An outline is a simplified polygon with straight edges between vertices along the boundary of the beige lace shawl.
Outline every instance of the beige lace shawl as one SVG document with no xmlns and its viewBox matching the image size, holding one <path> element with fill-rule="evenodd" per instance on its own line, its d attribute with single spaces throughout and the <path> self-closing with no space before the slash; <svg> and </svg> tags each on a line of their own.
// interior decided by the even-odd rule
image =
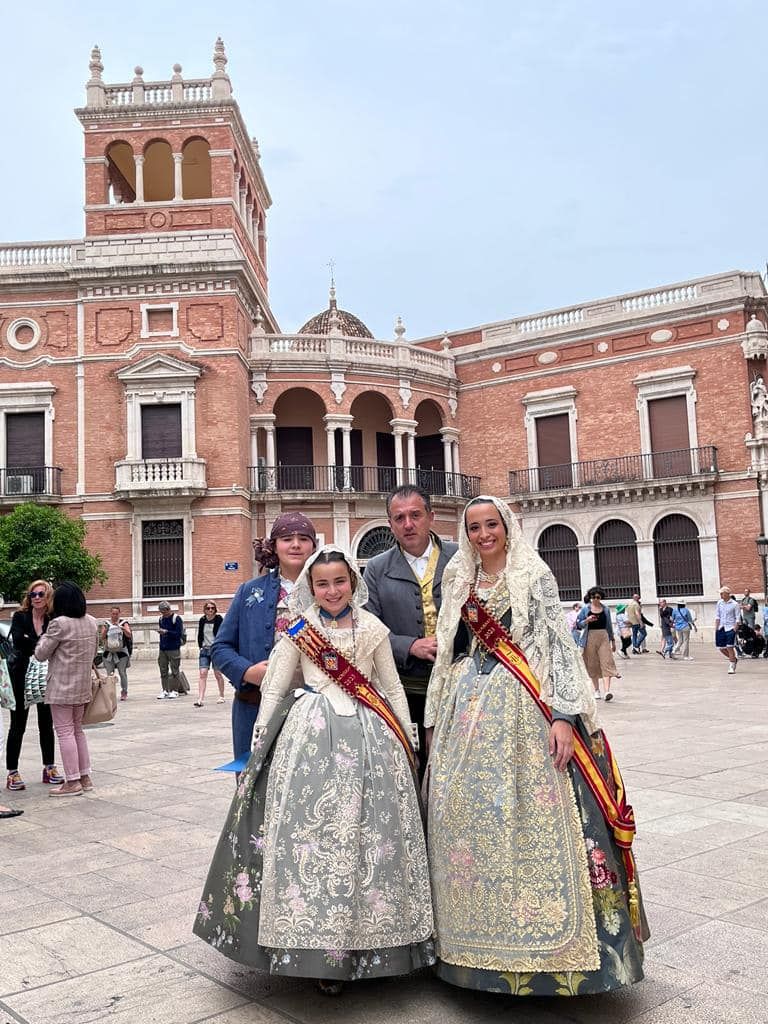
<svg viewBox="0 0 768 1024">
<path fill-rule="evenodd" d="M 550 569 L 523 537 L 508 505 L 496 497 L 480 496 L 496 507 L 507 528 L 508 544 L 505 573 L 510 598 L 512 639 L 522 648 L 541 684 L 543 700 L 554 710 L 567 715 L 580 715 L 590 734 L 598 729 L 597 713 L 592 684 L 587 675 L 581 653 L 571 637 L 560 602 L 557 584 Z M 453 643 L 461 616 L 461 609 L 475 580 L 479 561 L 469 541 L 465 526 L 465 508 L 459 533 L 459 550 L 445 568 L 442 584 L 442 603 L 437 624 L 437 655 L 427 693 L 424 725 L 428 728 L 434 726 L 453 658 Z"/>
</svg>

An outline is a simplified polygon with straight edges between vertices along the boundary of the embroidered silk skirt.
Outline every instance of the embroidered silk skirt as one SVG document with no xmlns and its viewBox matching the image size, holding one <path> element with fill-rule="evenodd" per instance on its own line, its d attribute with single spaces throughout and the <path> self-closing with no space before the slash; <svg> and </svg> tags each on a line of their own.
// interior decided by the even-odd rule
<svg viewBox="0 0 768 1024">
<path fill-rule="evenodd" d="M 548 724 L 528 694 L 501 665 L 482 675 L 469 657 L 453 665 L 435 727 L 430 766 L 428 839 L 436 923 L 437 974 L 444 980 L 463 987 L 525 995 L 571 995 L 607 991 L 642 979 L 643 948 L 629 918 L 627 883 L 623 861 L 592 795 L 574 768 L 557 772 L 548 753 Z M 609 773 L 600 732 L 590 739 L 602 772 Z M 647 926 L 642 915 L 640 935 L 647 938 Z"/>
<path fill-rule="evenodd" d="M 423 824 L 412 772 L 400 743 L 380 718 L 359 704 L 355 716 L 337 716 L 324 696 L 308 691 L 297 700 L 288 697 L 252 755 L 238 787 L 212 863 L 193 928 L 195 933 L 234 961 L 276 974 L 340 980 L 405 974 L 434 962 L 432 909 Z"/>
</svg>

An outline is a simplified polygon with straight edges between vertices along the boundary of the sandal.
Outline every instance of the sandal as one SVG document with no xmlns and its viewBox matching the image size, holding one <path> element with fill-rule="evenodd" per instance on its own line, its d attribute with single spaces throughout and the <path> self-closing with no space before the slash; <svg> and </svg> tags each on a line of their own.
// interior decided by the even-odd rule
<svg viewBox="0 0 768 1024">
<path fill-rule="evenodd" d="M 334 981 L 323 979 L 318 979 L 316 983 L 319 992 L 327 996 L 332 996 L 334 997 L 340 995 L 344 987 L 344 981 Z"/>
<path fill-rule="evenodd" d="M 192 703 L 194 707 L 202 708 L 205 704 L 201 701 L 196 701 Z"/>
</svg>

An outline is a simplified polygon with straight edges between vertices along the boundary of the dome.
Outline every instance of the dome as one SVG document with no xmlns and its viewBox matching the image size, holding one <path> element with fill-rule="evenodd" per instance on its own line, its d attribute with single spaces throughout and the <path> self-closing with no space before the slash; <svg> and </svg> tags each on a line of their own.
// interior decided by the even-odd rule
<svg viewBox="0 0 768 1024">
<path fill-rule="evenodd" d="M 298 334 L 329 335 L 334 332 L 346 337 L 373 338 L 372 333 L 360 319 L 347 311 L 338 309 L 335 294 L 335 289 L 332 285 L 330 293 L 329 308 L 309 319 L 299 330 Z"/>
</svg>

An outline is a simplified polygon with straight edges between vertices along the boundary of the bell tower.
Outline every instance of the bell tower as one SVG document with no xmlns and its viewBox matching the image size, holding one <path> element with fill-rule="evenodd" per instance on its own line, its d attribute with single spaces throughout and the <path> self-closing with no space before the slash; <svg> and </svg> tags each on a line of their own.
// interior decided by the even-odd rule
<svg viewBox="0 0 768 1024">
<path fill-rule="evenodd" d="M 142 67 L 136 66 L 132 81 L 108 85 L 102 78 L 104 67 L 98 46 L 91 51 L 85 106 L 75 111 L 85 133 L 85 227 L 87 244 L 101 237 L 135 239 L 133 254 L 150 251 L 154 239 L 170 254 L 174 252 L 174 234 L 185 234 L 177 243 L 190 255 L 206 241 L 206 232 L 231 232 L 253 276 L 258 304 L 269 320 L 266 219 L 271 199 L 260 164 L 258 142 L 250 137 L 231 88 L 224 45 L 220 37 L 214 46 L 212 74 L 207 78 L 186 79 L 177 63 L 168 81 L 145 81 Z"/>
</svg>

